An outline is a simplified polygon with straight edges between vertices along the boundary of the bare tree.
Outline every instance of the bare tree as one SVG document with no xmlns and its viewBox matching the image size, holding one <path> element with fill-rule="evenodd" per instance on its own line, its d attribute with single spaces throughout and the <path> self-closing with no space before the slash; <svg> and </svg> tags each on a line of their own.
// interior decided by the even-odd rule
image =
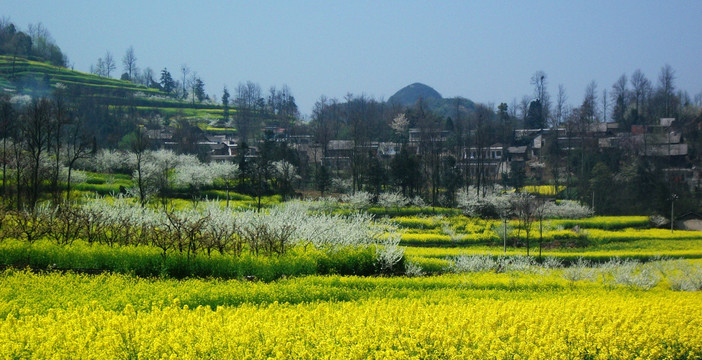
<svg viewBox="0 0 702 360">
<path fill-rule="evenodd" d="M 567 99 L 565 88 L 561 83 L 558 87 L 558 92 L 556 102 L 555 115 L 554 113 L 552 127 L 556 128 L 561 125 L 564 121 L 564 113 L 566 105 Z"/>
<path fill-rule="evenodd" d="M 74 168 L 77 161 L 84 158 L 88 158 L 94 150 L 94 141 L 92 143 L 81 118 L 77 117 L 74 117 L 71 123 L 67 125 L 65 137 L 66 137 L 64 149 L 66 162 L 68 169 L 66 189 L 66 203 L 70 202 L 72 171 Z"/>
<path fill-rule="evenodd" d="M 192 73 L 188 81 L 188 84 L 190 88 L 191 92 L 190 97 L 191 95 L 191 101 L 194 106 L 196 98 L 200 101 L 202 101 L 202 99 L 197 95 L 197 91 L 198 81 L 202 82 L 201 81 L 201 80 L 198 76 L 197 72 L 192 72 Z"/>
<path fill-rule="evenodd" d="M 137 67 L 136 64 L 137 58 L 135 54 L 133 46 L 130 46 L 126 51 L 125 55 L 122 59 L 122 65 L 123 63 L 125 73 L 126 73 L 131 81 L 134 81 L 134 77 L 137 71 Z"/>
<path fill-rule="evenodd" d="M 152 68 L 148 67 L 146 67 L 143 71 L 142 75 L 143 81 L 142 79 L 142 84 L 148 87 L 151 87 L 158 83 L 158 82 L 154 80 L 154 72 Z"/>
<path fill-rule="evenodd" d="M 263 101 L 260 85 L 249 81 L 245 83 L 241 83 L 237 86 L 236 93 L 235 103 L 238 108 L 235 113 L 235 117 L 237 124 L 237 129 L 241 142 L 247 142 L 250 132 L 253 127 L 253 122 L 262 109 Z"/>
<path fill-rule="evenodd" d="M 322 145 L 322 153 L 325 158 L 327 155 L 327 147 L 330 140 L 332 140 L 333 134 L 333 122 L 332 113 L 328 98 L 323 95 L 315 103 L 312 112 L 312 123 L 316 142 Z"/>
<path fill-rule="evenodd" d="M 529 257 L 530 249 L 530 235 L 533 221 L 537 206 L 534 197 L 527 193 L 521 192 L 518 193 L 510 199 L 513 210 L 518 220 L 518 227 L 519 231 L 524 230 L 525 232 L 525 236 L 527 255 Z"/>
<path fill-rule="evenodd" d="M 534 97 L 538 99 L 541 107 L 540 112 L 542 118 L 540 122 L 545 125 L 550 117 L 551 105 L 550 96 L 547 90 L 547 85 L 548 85 L 546 72 L 542 71 L 537 71 L 532 75 L 530 83 L 534 86 Z"/>
<path fill-rule="evenodd" d="M 694 102 L 695 106 L 702 107 L 702 91 L 700 91 L 700 92 L 696 94 L 694 98 Z"/>
<path fill-rule="evenodd" d="M 602 93 L 602 116 L 603 122 L 607 123 L 607 117 L 609 112 L 609 108 L 610 104 L 608 103 L 609 97 L 608 99 L 607 89 L 605 88 Z"/>
<path fill-rule="evenodd" d="M 529 104 L 530 104 L 532 99 L 527 95 L 523 96 L 518 106 L 520 114 L 520 118 L 523 120 L 526 120 L 528 112 Z"/>
<path fill-rule="evenodd" d="M 354 145 L 351 160 L 352 190 L 353 194 L 362 187 L 361 176 L 363 166 L 367 163 L 366 158 L 365 147 L 369 139 L 368 135 L 369 129 L 369 109 L 373 100 L 368 98 L 363 94 L 359 96 L 355 96 L 348 92 L 346 96 L 345 114 L 346 120 L 351 128 L 351 134 Z"/>
<path fill-rule="evenodd" d="M 29 166 L 30 175 L 28 187 L 27 186 L 29 205 L 32 210 L 39 199 L 40 188 L 43 181 L 41 167 L 42 159 L 48 150 L 51 136 L 51 128 L 52 104 L 50 100 L 45 98 L 40 98 L 32 101 L 24 115 L 24 119 L 21 123 L 24 140 L 27 153 L 31 162 Z"/>
<path fill-rule="evenodd" d="M 146 163 L 145 154 L 149 144 L 149 140 L 145 130 L 141 127 L 137 126 L 133 134 L 133 137 L 130 137 L 128 142 L 129 148 L 134 155 L 134 177 L 136 177 L 136 187 L 141 205 L 145 206 L 148 200 L 149 192 L 145 171 L 145 167 Z"/>
<path fill-rule="evenodd" d="M 180 68 L 182 75 L 183 78 L 182 83 L 182 98 L 186 98 L 187 96 L 187 89 L 186 91 L 187 85 L 187 77 L 191 70 L 187 65 L 188 64 L 182 64 Z"/>
<path fill-rule="evenodd" d="M 65 67 L 68 63 L 67 57 L 62 53 L 49 32 L 41 23 L 34 25 L 30 24 L 28 30 L 29 36 L 31 41 L 27 42 L 23 41 L 17 44 L 22 46 L 30 45 L 33 54 L 45 59 L 54 65 Z"/>
<path fill-rule="evenodd" d="M 63 84 L 58 84 L 53 99 L 53 115 L 50 127 L 51 137 L 49 146 L 52 148 L 55 162 L 51 182 L 51 190 L 54 196 L 54 202 L 58 203 L 60 199 L 59 179 L 61 159 L 62 141 L 63 130 L 65 125 L 69 122 L 72 115 L 66 98 L 65 87 Z"/>
<path fill-rule="evenodd" d="M 547 84 L 546 80 L 546 76 L 545 72 L 541 71 L 536 71 L 532 76 L 530 82 L 534 87 L 534 96 L 538 99 L 542 99 L 546 91 L 545 89 Z"/>
<path fill-rule="evenodd" d="M 581 106 L 581 117 L 588 123 L 598 122 L 599 118 L 597 108 L 597 84 L 593 79 L 588 85 L 585 90 L 585 93 L 582 105 Z"/>
<path fill-rule="evenodd" d="M 663 97 L 664 106 L 664 110 L 663 115 L 666 117 L 670 117 L 672 113 L 673 105 L 673 100 L 675 88 L 674 84 L 675 76 L 675 72 L 669 64 L 666 64 L 661 70 L 658 77 L 659 85 L 658 83 L 659 89 Z"/>
<path fill-rule="evenodd" d="M 543 235 L 543 221 L 546 214 L 546 202 L 544 198 L 538 197 L 533 199 L 534 203 L 534 216 L 538 219 L 539 223 L 539 258 L 540 260 L 542 255 Z"/>
<path fill-rule="evenodd" d="M 633 94 L 635 102 L 636 107 L 634 123 L 639 123 L 643 120 L 644 124 L 646 120 L 641 118 L 643 114 L 642 108 L 644 107 L 644 102 L 651 88 L 650 82 L 639 68 L 632 75 L 631 80 L 631 84 L 633 88 Z"/>
<path fill-rule="evenodd" d="M 41 22 L 37 24 L 29 24 L 28 28 L 28 32 L 32 40 L 33 46 L 40 48 L 47 45 L 47 41 L 48 42 L 54 41 L 53 40 L 48 30 Z"/>
<path fill-rule="evenodd" d="M 9 97 L 3 96 L 0 100 L 0 135 L 2 138 L 2 154 L 0 159 L 2 162 L 2 196 L 4 201 L 7 194 L 7 166 L 11 157 L 8 153 L 8 142 L 12 133 L 17 125 L 16 120 L 17 115 L 15 110 L 9 100 Z"/>
<path fill-rule="evenodd" d="M 91 65 L 90 70 L 90 72 L 96 75 L 101 76 L 106 76 L 107 72 L 106 70 L 105 63 L 102 57 L 101 57 L 99 58 L 98 58 L 95 66 Z"/>
<path fill-rule="evenodd" d="M 622 74 L 619 78 L 612 86 L 611 98 L 614 103 L 614 107 L 612 113 L 612 119 L 616 122 L 620 124 L 624 123 L 628 105 L 628 101 L 629 91 L 627 87 L 628 81 L 626 75 Z"/>
<path fill-rule="evenodd" d="M 104 72 L 105 70 L 104 76 L 109 77 L 111 77 L 111 72 L 115 70 L 116 66 L 115 61 L 112 55 L 109 51 L 107 51 L 104 56 L 103 60 L 104 64 Z"/>
<path fill-rule="evenodd" d="M 508 113 L 510 117 L 510 118 L 515 119 L 517 118 L 517 111 L 519 107 L 519 103 L 518 103 L 516 98 L 513 98 L 513 99 L 508 109 Z"/>
</svg>

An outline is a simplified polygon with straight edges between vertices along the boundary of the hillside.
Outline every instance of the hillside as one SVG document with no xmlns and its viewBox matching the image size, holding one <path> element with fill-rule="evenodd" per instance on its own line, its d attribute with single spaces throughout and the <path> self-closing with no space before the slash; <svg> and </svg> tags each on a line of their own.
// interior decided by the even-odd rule
<svg viewBox="0 0 702 360">
<path fill-rule="evenodd" d="M 453 98 L 443 98 L 439 92 L 427 85 L 420 83 L 414 83 L 399 90 L 388 99 L 388 103 L 394 103 L 399 104 L 405 107 L 412 107 L 421 99 L 430 110 L 439 116 L 444 118 L 451 117 L 455 117 L 457 106 L 462 117 L 471 112 L 475 109 L 475 105 L 471 100 L 459 97 Z"/>
<path fill-rule="evenodd" d="M 398 91 L 388 99 L 388 103 L 396 103 L 405 106 L 413 106 L 420 98 L 426 101 L 430 102 L 434 100 L 442 100 L 442 95 L 431 87 L 421 83 L 414 83 L 403 88 Z"/>
<path fill-rule="evenodd" d="M 97 103 L 113 106 L 134 106 L 139 113 L 157 113 L 165 117 L 179 113 L 186 118 L 220 117 L 222 113 L 222 108 L 216 105 L 184 102 L 172 98 L 158 89 L 150 88 L 127 81 L 104 77 L 82 72 L 76 71 L 46 63 L 8 56 L 0 56 L 0 92 L 5 93 L 39 96 L 48 95 L 59 83 L 64 85 L 72 96 L 88 98 Z"/>
</svg>

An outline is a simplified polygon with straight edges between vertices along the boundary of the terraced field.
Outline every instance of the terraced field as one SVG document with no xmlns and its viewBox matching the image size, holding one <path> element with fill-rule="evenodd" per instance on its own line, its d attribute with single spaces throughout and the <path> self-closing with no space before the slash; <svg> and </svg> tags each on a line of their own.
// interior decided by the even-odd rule
<svg viewBox="0 0 702 360">
<path fill-rule="evenodd" d="M 643 216 L 622 217 L 595 217 L 575 220 L 557 219 L 544 221 L 543 231 L 540 235 L 538 223 L 533 224 L 530 236 L 530 255 L 557 258 L 570 263 L 581 258 L 598 262 L 605 262 L 615 257 L 625 259 L 649 260 L 661 258 L 676 258 L 697 259 L 702 258 L 702 232 L 649 228 L 649 219 Z M 501 233 L 504 224 L 498 220 L 473 219 L 462 216 L 446 217 L 442 216 L 420 217 L 391 217 L 384 220 L 398 225 L 403 232 L 401 244 L 406 246 L 405 254 L 408 261 L 416 263 L 431 272 L 442 272 L 449 268 L 455 257 L 475 255 L 508 256 L 526 256 L 525 236 L 524 231 L 519 231 L 517 221 L 509 221 L 505 247 L 504 239 Z M 538 249 L 540 238 L 542 243 L 541 254 Z"/>
<path fill-rule="evenodd" d="M 0 56 L 0 87 L 6 91 L 17 91 L 17 87 L 21 87 L 23 91 L 35 95 L 46 95 L 60 83 L 69 88 L 72 93 L 95 100 L 111 106 L 132 106 L 139 112 L 146 114 L 158 113 L 165 117 L 179 115 L 187 119 L 218 118 L 222 116 L 222 108 L 216 105 L 200 104 L 194 104 L 174 99 L 157 89 L 150 88 L 127 81 L 104 77 L 72 70 L 21 58 L 14 59 L 9 56 Z M 236 109 L 229 109 L 230 113 L 234 113 Z"/>
<path fill-rule="evenodd" d="M 286 239 L 294 239 L 285 253 L 262 255 L 252 250 L 256 243 L 245 242 L 240 250 L 204 251 L 209 247 L 216 250 L 216 237 L 193 237 L 180 245 L 199 253 L 179 249 L 177 242 L 161 251 L 169 221 L 187 226 L 198 223 L 196 211 L 185 207 L 170 220 L 149 209 L 125 207 L 125 200 L 104 199 L 106 208 L 142 215 L 106 226 L 94 244 L 81 239 L 63 245 L 51 236 L 33 242 L 5 237 L 0 243 L 0 259 L 7 266 L 29 260 L 33 270 L 11 267 L 0 272 L 0 358 L 167 358 L 190 359 L 212 358 L 347 359 L 387 358 L 458 359 L 699 359 L 702 355 L 702 246 L 702 235 L 692 232 L 651 229 L 645 217 L 608 217 L 546 221 L 541 258 L 533 247 L 530 257 L 525 256 L 524 231 L 510 221 L 506 253 L 500 232 L 505 222 L 468 218 L 448 209 L 434 216 L 429 209 L 374 209 L 375 223 L 367 216 L 349 217 L 349 208 L 319 213 L 318 204 L 294 203 L 273 206 L 264 213 L 214 214 L 211 206 L 206 219 L 226 218 L 249 230 L 228 238 L 236 244 L 254 233 L 293 231 Z M 404 275 L 379 266 L 381 257 L 403 255 Z M 391 251 L 392 238 L 407 246 Z M 357 238 L 346 247 L 338 247 L 352 236 Z M 84 269 L 104 269 L 97 274 L 89 275 Z M 129 241 L 114 238 L 121 230 Z M 539 231 L 535 226 L 530 235 L 538 239 Z M 372 236 L 374 243 L 368 243 L 363 236 Z M 360 273 L 374 276 L 337 275 Z"/>
</svg>

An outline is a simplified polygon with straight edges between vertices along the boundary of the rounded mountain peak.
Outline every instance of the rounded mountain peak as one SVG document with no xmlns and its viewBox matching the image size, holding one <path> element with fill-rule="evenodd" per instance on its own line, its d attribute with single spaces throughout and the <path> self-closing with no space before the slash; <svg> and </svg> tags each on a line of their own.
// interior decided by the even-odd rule
<svg viewBox="0 0 702 360">
<path fill-rule="evenodd" d="M 421 83 L 414 83 L 407 86 L 398 91 L 388 99 L 388 102 L 393 103 L 397 103 L 406 106 L 410 106 L 416 103 L 418 99 L 429 100 L 433 99 L 441 101 L 442 97 L 436 90 L 429 86 Z"/>
</svg>

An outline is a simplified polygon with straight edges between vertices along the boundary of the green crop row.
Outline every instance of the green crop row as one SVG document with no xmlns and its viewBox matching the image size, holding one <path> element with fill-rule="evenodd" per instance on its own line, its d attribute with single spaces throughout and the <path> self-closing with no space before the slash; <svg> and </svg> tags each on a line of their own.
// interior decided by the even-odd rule
<svg viewBox="0 0 702 360">
<path fill-rule="evenodd" d="M 630 228 L 645 228 L 649 226 L 649 218 L 646 216 L 598 216 L 594 217 L 581 219 L 566 219 L 550 220 L 550 223 L 555 226 L 559 226 L 571 228 L 577 226 L 581 228 L 596 229 L 610 230 Z"/>
<path fill-rule="evenodd" d="M 702 240 L 702 232 L 698 231 L 690 231 L 680 230 L 672 231 L 668 229 L 628 229 L 616 231 L 611 231 L 596 229 L 587 229 L 586 233 L 588 240 L 597 244 L 602 244 L 612 242 L 621 242 L 641 240 Z"/>
<path fill-rule="evenodd" d="M 702 239 L 693 239 L 691 240 L 636 240 L 628 242 L 617 242 L 583 247 L 567 248 L 544 248 L 541 255 L 571 261 L 583 258 L 599 262 L 608 260 L 616 257 L 630 259 L 648 260 L 662 257 L 671 258 L 702 259 Z M 466 247 L 440 247 L 408 246 L 405 250 L 405 255 L 410 263 L 418 258 L 449 259 L 456 256 L 480 254 L 500 255 L 505 254 L 511 256 L 527 254 L 524 246 L 514 247 L 509 242 L 505 253 L 502 246 L 475 245 Z M 538 254 L 538 248 L 534 251 L 536 242 L 532 242 L 531 255 Z"/>
<path fill-rule="evenodd" d="M 75 270 L 94 273 L 103 271 L 136 275 L 145 277 L 164 276 L 176 278 L 194 277 L 240 278 L 249 277 L 269 281 L 286 276 L 293 276 L 318 274 L 369 275 L 376 273 L 375 248 L 353 248 L 343 249 L 336 252 L 324 252 L 311 249 L 296 248 L 285 254 L 277 257 L 261 256 L 247 253 L 237 257 L 213 253 L 209 256 L 202 254 L 188 257 L 183 254 L 173 254 L 164 258 L 157 248 L 146 246 L 122 246 L 116 247 L 98 244 L 89 244 L 79 241 L 69 246 L 59 246 L 48 241 L 42 241 L 29 245 L 25 242 L 6 240 L 0 244 L 0 266 L 20 268 Z"/>
</svg>

